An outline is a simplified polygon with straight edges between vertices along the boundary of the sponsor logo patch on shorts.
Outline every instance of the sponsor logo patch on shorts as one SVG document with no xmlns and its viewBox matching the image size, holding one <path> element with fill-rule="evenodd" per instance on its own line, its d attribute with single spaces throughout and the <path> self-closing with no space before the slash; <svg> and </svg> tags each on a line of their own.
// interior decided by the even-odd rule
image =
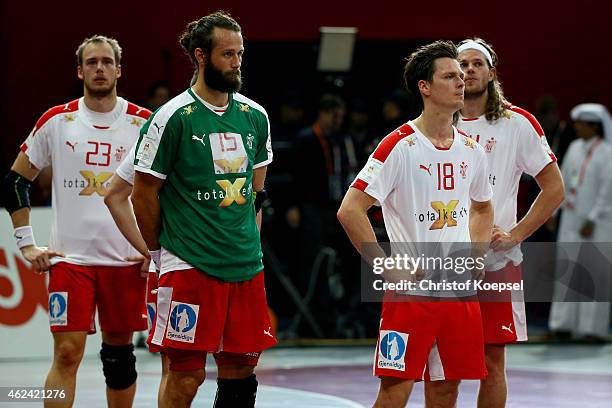
<svg viewBox="0 0 612 408">
<path fill-rule="evenodd" d="M 67 308 L 68 300 L 68 292 L 51 292 L 49 295 L 49 320 L 51 326 L 67 326 L 68 312 Z"/>
<path fill-rule="evenodd" d="M 171 304 L 171 311 L 169 320 L 170 324 L 168 327 L 165 337 L 171 340 L 189 343 L 194 343 L 196 329 L 199 310 L 199 305 L 177 302 L 172 301 Z"/>
<path fill-rule="evenodd" d="M 377 367 L 383 369 L 388 369 L 401 371 L 405 371 L 405 365 L 404 358 L 408 341 L 409 334 L 394 331 L 382 330 L 381 329 L 379 337 L 378 352 Z"/>
</svg>

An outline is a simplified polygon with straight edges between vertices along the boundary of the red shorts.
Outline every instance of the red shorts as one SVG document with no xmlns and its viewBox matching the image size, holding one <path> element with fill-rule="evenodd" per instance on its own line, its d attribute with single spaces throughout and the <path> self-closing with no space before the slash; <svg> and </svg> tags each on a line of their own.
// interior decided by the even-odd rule
<svg viewBox="0 0 612 408">
<path fill-rule="evenodd" d="M 451 302 L 439 301 L 384 301 L 375 358 L 374 375 L 416 380 L 440 380 L 481 379 L 487 375 L 484 358 L 484 347 L 480 312 L 478 302 L 468 301 L 455 301 Z"/>
<path fill-rule="evenodd" d="M 508 344 L 528 340 L 525 307 L 522 292 L 515 292 L 507 292 L 501 302 L 490 301 L 495 297 L 500 295 L 479 292 L 478 296 L 481 301 L 480 303 L 485 344 Z M 519 282 L 522 278 L 522 270 L 521 265 L 514 266 L 510 261 L 503 269 L 496 271 L 490 271 L 485 274 L 485 282 Z"/>
<path fill-rule="evenodd" d="M 147 279 L 147 287 L 146 300 L 148 332 L 149 336 L 155 323 L 156 310 L 157 306 L 157 296 L 158 280 L 156 272 L 149 272 Z M 148 344 L 148 348 L 150 352 L 157 353 L 161 351 L 160 347 L 152 344 Z"/>
<path fill-rule="evenodd" d="M 276 340 L 271 326 L 265 292 L 263 271 L 249 280 L 241 282 L 228 282 L 217 279 L 195 269 L 166 272 L 159 280 L 156 321 L 148 343 L 159 346 L 169 356 L 171 367 L 193 367 L 196 362 L 184 362 L 188 354 L 198 359 L 197 366 L 203 369 L 205 352 L 224 353 L 217 358 L 230 358 L 224 354 L 243 355 L 243 359 L 256 362 L 260 352 L 276 344 Z M 180 350 L 200 351 L 199 353 L 180 353 Z"/>
<path fill-rule="evenodd" d="M 156 310 L 158 281 L 156 272 L 149 272 L 147 278 L 146 301 L 148 321 L 148 327 L 149 333 L 154 325 Z"/>
<path fill-rule="evenodd" d="M 130 332 L 143 330 L 147 328 L 145 299 L 146 281 L 140 274 L 140 264 L 122 267 L 100 266 L 85 266 L 61 262 L 51 267 L 49 275 L 49 313 L 51 332 L 60 332 L 86 331 L 91 334 L 96 332 L 95 321 L 95 311 L 97 306 L 99 317 L 100 327 L 103 332 Z"/>
</svg>

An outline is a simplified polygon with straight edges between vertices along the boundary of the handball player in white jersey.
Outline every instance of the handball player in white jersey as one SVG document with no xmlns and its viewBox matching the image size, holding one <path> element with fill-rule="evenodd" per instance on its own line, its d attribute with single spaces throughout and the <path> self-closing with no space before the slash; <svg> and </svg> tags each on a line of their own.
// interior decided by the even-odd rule
<svg viewBox="0 0 612 408">
<path fill-rule="evenodd" d="M 73 406 L 77 372 L 84 350 L 87 334 L 95 332 L 94 316 L 97 308 L 102 336 L 101 360 L 107 388 L 106 393 L 109 406 L 131 406 L 136 389 L 136 374 L 132 340 L 133 333 L 147 328 L 145 299 L 146 279 L 140 274 L 141 262 L 125 260 L 139 255 L 117 228 L 103 201 L 110 180 L 116 168 L 138 138 L 140 129 L 150 115 L 150 111 L 139 107 L 117 96 L 116 83 L 121 74 L 121 48 L 115 39 L 97 35 L 85 40 L 77 49 L 77 74 L 84 84 L 84 97 L 52 108 L 42 115 L 21 147 L 20 152 L 3 184 L 3 195 L 15 229 L 14 236 L 22 254 L 40 274 L 49 271 L 49 319 L 54 342 L 53 363 L 45 382 L 46 389 L 64 389 L 67 396 L 63 401 L 53 401 L 54 406 Z M 30 208 L 28 194 L 31 182 L 44 167 L 53 167 L 53 224 L 48 248 L 37 247 L 29 218 Z"/>
<path fill-rule="evenodd" d="M 552 216 L 563 200 L 564 192 L 562 179 L 554 155 L 548 145 L 542 128 L 533 115 L 525 110 L 506 102 L 497 75 L 498 58 L 492 47 L 480 38 L 464 40 L 459 46 L 459 63 L 465 75 L 465 105 L 461 111 L 457 126 L 484 147 L 488 163 L 488 178 L 493 190 L 494 226 L 490 250 L 487 254 L 486 277 L 487 282 L 518 282 L 522 279 L 521 266 L 523 258 L 519 245 Z M 485 340 L 485 350 L 488 375 L 481 383 L 478 400 L 478 407 L 505 407 L 507 393 L 505 374 L 505 344 L 528 340 L 523 297 L 511 299 L 510 294 L 504 298 L 498 295 L 479 293 Z M 524 172 L 534 177 L 541 190 L 527 214 L 517 223 L 517 197 L 520 178 Z"/>
<path fill-rule="evenodd" d="M 493 213 L 490 201 L 492 192 L 487 179 L 485 154 L 481 146 L 452 126 L 454 114 L 463 107 L 464 93 L 463 74 L 456 59 L 458 51 L 451 42 L 438 41 L 417 49 L 407 60 L 404 76 L 407 87 L 422 102 L 423 110 L 419 117 L 401 126 L 382 140 L 348 191 L 338 212 L 338 217 L 352 243 L 364 258 L 371 263 L 385 254 L 379 246 L 367 215 L 368 209 L 375 204 L 381 205 L 386 229 L 392 243 L 459 242 L 477 242 L 482 255 L 488 245 L 492 229 Z M 428 380 L 432 389 L 427 401 L 428 406 L 454 406 L 457 398 L 459 381 L 463 379 L 481 379 L 486 375 L 483 338 L 479 306 L 474 297 L 444 301 L 432 293 L 418 301 L 402 301 L 392 292 L 386 292 L 383 304 L 379 337 L 375 359 L 374 374 L 382 379 L 375 407 L 400 407 L 406 404 L 415 381 Z"/>
</svg>

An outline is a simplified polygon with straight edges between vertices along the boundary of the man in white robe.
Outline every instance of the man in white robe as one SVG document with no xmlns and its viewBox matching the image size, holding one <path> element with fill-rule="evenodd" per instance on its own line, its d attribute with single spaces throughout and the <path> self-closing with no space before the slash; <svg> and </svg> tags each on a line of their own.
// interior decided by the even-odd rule
<svg viewBox="0 0 612 408">
<path fill-rule="evenodd" d="M 554 338 L 568 338 L 572 335 L 583 337 L 587 343 L 601 343 L 609 330 L 610 302 L 571 302 L 564 299 L 578 300 L 574 295 L 578 293 L 600 300 L 609 300 L 611 279 L 610 272 L 612 257 L 610 250 L 612 239 L 612 120 L 605 106 L 598 104 L 582 104 L 575 107 L 571 113 L 578 138 L 571 143 L 561 168 L 566 192 L 566 197 L 559 227 L 555 295 L 554 299 L 559 301 L 553 302 L 549 319 L 549 326 Z M 570 276 L 572 284 L 568 286 Z M 607 261 L 600 261 L 606 257 Z"/>
</svg>

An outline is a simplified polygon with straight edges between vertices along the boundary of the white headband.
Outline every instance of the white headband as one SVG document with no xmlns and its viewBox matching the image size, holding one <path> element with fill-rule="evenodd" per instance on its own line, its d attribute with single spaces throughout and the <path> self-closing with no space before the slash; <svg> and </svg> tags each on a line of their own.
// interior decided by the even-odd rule
<svg viewBox="0 0 612 408">
<path fill-rule="evenodd" d="M 458 47 L 458 53 L 460 53 L 468 49 L 474 49 L 479 51 L 484 54 L 491 67 L 493 67 L 494 66 L 490 52 L 484 46 L 479 43 L 471 40 L 467 42 Z"/>
</svg>

